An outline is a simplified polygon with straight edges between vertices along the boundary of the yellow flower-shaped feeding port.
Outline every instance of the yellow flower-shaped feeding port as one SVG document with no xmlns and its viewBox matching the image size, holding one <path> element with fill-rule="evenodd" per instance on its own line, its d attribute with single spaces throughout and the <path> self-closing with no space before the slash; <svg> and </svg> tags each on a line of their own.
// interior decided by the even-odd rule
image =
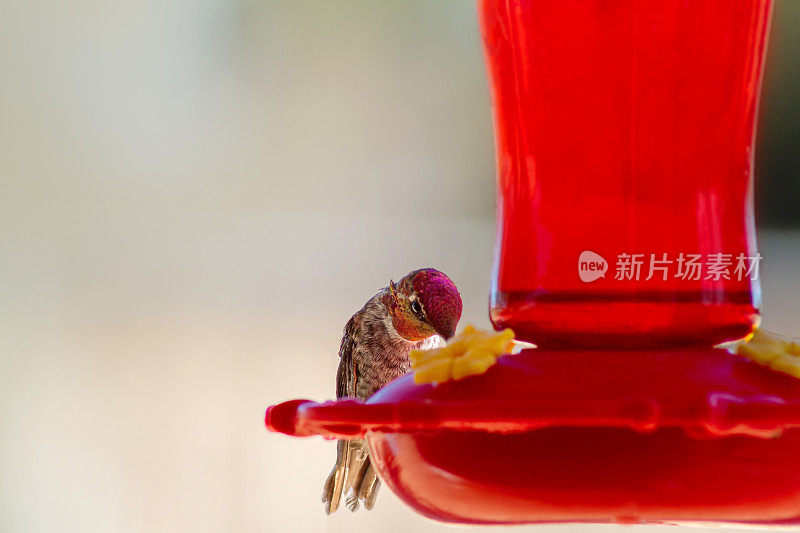
<svg viewBox="0 0 800 533">
<path fill-rule="evenodd" d="M 452 380 L 459 380 L 468 376 L 482 374 L 495 364 L 499 356 L 510 353 L 514 346 L 514 333 L 510 328 L 497 332 L 478 329 L 471 325 L 467 325 L 461 333 L 452 339 L 443 347 L 422 351 L 412 351 L 409 356 L 414 374 L 414 382 L 419 383 L 441 383 Z"/>
<path fill-rule="evenodd" d="M 756 329 L 751 339 L 738 347 L 737 353 L 750 359 L 757 363 L 768 367 L 776 371 L 790 375 L 796 378 L 800 378 L 800 340 L 790 340 L 777 334 L 759 329 Z"/>
</svg>

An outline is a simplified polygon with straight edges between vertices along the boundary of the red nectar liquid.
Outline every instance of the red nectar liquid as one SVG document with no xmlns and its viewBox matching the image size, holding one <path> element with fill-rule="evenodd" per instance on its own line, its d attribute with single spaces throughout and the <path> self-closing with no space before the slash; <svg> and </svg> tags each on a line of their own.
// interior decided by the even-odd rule
<svg viewBox="0 0 800 533">
<path fill-rule="evenodd" d="M 478 0 L 493 105 L 498 169 L 498 227 L 490 315 L 495 327 L 512 327 L 520 338 L 548 347 L 657 347 L 679 344 L 710 345 L 747 336 L 759 321 L 759 285 L 752 273 L 735 272 L 738 256 L 746 257 L 748 267 L 757 262 L 752 215 L 753 138 L 771 0 Z M 606 261 L 607 272 L 591 281 L 581 280 L 579 258 L 587 250 Z M 700 276 L 688 275 L 679 263 L 683 259 L 699 255 Z M 639 269 L 624 268 L 625 256 L 632 256 Z"/>
</svg>

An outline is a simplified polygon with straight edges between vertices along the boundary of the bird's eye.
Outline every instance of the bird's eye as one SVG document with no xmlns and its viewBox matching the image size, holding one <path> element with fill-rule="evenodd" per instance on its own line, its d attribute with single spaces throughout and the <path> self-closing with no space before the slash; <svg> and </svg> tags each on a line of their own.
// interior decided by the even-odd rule
<svg viewBox="0 0 800 533">
<path fill-rule="evenodd" d="M 420 302 L 417 300 L 413 300 L 411 303 L 411 309 L 414 314 L 420 316 L 422 315 L 422 308 Z"/>
</svg>

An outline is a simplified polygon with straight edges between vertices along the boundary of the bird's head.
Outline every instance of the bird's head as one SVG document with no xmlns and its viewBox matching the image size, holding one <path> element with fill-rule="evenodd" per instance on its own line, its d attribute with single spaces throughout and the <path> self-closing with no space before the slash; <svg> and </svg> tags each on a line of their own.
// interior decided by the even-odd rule
<svg viewBox="0 0 800 533">
<path fill-rule="evenodd" d="M 397 283 L 390 282 L 388 297 L 389 308 L 394 328 L 405 340 L 416 341 L 425 339 L 435 334 L 439 334 L 446 339 L 453 337 L 462 312 L 462 303 L 460 295 L 455 285 L 444 273 L 432 268 L 411 271 Z"/>
</svg>

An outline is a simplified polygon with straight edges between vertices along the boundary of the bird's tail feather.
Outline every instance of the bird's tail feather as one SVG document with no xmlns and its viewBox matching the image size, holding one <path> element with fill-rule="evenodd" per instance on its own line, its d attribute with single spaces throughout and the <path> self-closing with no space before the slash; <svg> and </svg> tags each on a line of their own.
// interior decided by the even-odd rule
<svg viewBox="0 0 800 533">
<path fill-rule="evenodd" d="M 322 500 L 325 505 L 325 510 L 326 514 L 330 514 L 338 509 L 338 508 L 345 482 L 348 476 L 348 462 L 343 459 L 349 455 L 349 441 L 343 441 L 341 440 L 337 442 L 337 459 L 335 464 L 325 483 L 323 491 Z"/>
<path fill-rule="evenodd" d="M 355 511 L 359 506 L 359 502 L 363 502 L 366 509 L 373 509 L 380 482 L 371 464 L 367 448 L 363 440 L 339 440 L 337 444 L 337 460 L 325 483 L 322 498 L 327 515 L 336 512 L 344 494 L 346 505 L 351 511 Z"/>
<path fill-rule="evenodd" d="M 371 510 L 374 506 L 380 484 L 380 480 L 371 464 L 370 460 L 364 467 L 365 472 L 357 486 L 358 488 L 358 499 L 362 501 L 366 510 Z"/>
</svg>

